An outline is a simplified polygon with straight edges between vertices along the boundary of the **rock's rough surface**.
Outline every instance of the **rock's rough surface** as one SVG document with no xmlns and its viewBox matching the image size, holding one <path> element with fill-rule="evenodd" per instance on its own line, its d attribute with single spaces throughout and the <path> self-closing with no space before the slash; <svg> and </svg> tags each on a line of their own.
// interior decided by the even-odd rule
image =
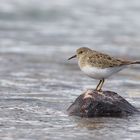
<svg viewBox="0 0 140 140">
<path fill-rule="evenodd" d="M 81 94 L 67 110 L 69 115 L 73 115 L 83 117 L 89 117 L 106 116 L 118 117 L 130 115 L 135 113 L 139 111 L 127 101 L 116 93 L 111 91 L 106 91 L 98 92 L 92 89 L 90 89 L 85 92 L 86 93 Z"/>
</svg>

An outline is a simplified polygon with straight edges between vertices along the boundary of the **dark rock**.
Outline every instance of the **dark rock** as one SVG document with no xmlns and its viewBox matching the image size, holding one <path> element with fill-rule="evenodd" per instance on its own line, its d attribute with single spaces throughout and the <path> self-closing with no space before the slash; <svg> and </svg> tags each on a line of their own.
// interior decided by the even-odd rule
<svg viewBox="0 0 140 140">
<path fill-rule="evenodd" d="M 73 115 L 83 117 L 89 117 L 106 116 L 119 117 L 124 116 L 131 115 L 139 111 L 127 101 L 116 93 L 111 91 L 106 91 L 98 92 L 92 89 L 90 89 L 85 92 L 86 93 L 81 94 L 67 110 L 69 115 Z"/>
</svg>

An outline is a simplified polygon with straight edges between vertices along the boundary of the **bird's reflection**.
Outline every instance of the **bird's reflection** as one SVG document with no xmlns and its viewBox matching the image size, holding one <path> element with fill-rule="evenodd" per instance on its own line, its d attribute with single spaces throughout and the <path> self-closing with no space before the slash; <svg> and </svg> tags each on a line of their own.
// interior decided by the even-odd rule
<svg viewBox="0 0 140 140">
<path fill-rule="evenodd" d="M 103 119 L 101 118 L 83 118 L 81 119 L 77 119 L 75 120 L 77 124 L 77 127 L 91 129 L 89 130 L 96 129 L 100 129 L 105 127 L 105 124 Z"/>
</svg>

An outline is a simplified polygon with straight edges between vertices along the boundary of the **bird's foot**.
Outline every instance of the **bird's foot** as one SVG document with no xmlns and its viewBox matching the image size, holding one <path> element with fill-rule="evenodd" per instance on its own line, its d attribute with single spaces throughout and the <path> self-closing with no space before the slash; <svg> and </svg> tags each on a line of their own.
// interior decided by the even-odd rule
<svg viewBox="0 0 140 140">
<path fill-rule="evenodd" d="M 96 92 L 98 92 L 96 93 L 105 97 L 104 93 L 103 95 L 103 90 L 101 89 L 97 90 L 99 89 L 95 89 Z"/>
</svg>

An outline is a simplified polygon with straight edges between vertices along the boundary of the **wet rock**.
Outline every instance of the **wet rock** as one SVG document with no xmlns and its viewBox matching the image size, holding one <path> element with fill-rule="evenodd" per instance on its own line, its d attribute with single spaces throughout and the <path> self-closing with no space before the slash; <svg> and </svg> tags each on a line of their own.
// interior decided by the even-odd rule
<svg viewBox="0 0 140 140">
<path fill-rule="evenodd" d="M 139 111 L 127 101 L 119 95 L 117 93 L 110 91 L 106 91 L 98 92 L 92 89 L 88 90 L 84 93 L 79 96 L 74 102 L 67 110 L 69 115 L 73 115 L 83 117 L 89 117 L 106 116 L 119 117 L 124 116 L 131 115 Z"/>
</svg>

